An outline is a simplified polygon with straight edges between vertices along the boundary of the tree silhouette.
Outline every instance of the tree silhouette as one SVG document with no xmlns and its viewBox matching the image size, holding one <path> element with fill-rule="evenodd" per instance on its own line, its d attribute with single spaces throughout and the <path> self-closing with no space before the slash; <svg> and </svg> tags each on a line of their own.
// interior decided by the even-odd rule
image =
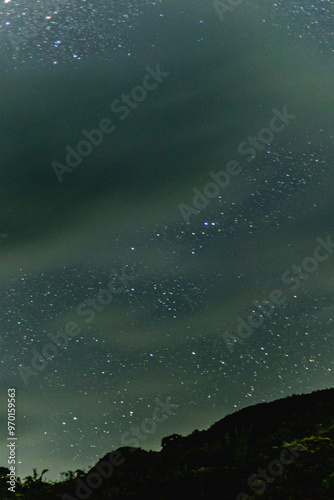
<svg viewBox="0 0 334 500">
<path fill-rule="evenodd" d="M 168 446 L 172 443 L 178 442 L 183 436 L 179 434 L 173 434 L 168 436 L 167 436 L 162 439 L 161 444 L 162 448 L 166 448 Z"/>
<path fill-rule="evenodd" d="M 43 469 L 42 473 L 39 475 L 38 476 L 37 469 L 38 468 L 33 468 L 33 476 L 27 476 L 25 479 L 25 485 L 29 486 L 28 487 L 36 483 L 42 483 L 43 475 L 50 469 Z"/>
</svg>

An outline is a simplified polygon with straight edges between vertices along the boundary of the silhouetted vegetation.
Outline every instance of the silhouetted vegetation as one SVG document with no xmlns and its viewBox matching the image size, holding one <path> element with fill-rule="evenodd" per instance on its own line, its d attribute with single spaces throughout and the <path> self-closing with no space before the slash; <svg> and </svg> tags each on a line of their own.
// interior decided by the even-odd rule
<svg viewBox="0 0 334 500">
<path fill-rule="evenodd" d="M 17 482 L 15 494 L 7 491 L 8 469 L 0 466 L 0 499 L 12 498 L 28 500 L 49 500 L 58 499 L 69 500 L 84 498 L 77 493 L 86 491 L 86 497 L 92 500 L 123 499 L 130 498 L 140 499 L 165 500 L 173 498 L 246 500 L 261 498 L 265 500 L 334 500 L 334 388 L 306 395 L 292 396 L 278 401 L 251 406 L 226 417 L 204 431 L 196 430 L 186 437 L 175 433 L 162 439 L 162 451 L 156 452 L 130 448 L 122 448 L 105 456 L 88 473 L 81 470 L 62 472 L 63 481 L 51 483 L 43 481 L 44 469 L 39 475 L 34 468 L 33 475 Z"/>
</svg>

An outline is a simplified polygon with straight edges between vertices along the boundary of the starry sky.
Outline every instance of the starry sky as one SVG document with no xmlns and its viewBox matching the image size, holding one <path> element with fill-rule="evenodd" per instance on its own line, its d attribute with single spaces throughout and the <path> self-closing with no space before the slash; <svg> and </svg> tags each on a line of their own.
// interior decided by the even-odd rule
<svg viewBox="0 0 334 500">
<path fill-rule="evenodd" d="M 251 404 L 334 386 L 334 365 L 332 328 L 334 255 L 328 250 L 328 257 L 308 272 L 298 270 L 323 239 L 334 238 L 333 163 L 333 35 L 334 7 L 330 1 L 245 1 L 222 15 L 212 1 L 162 0 L 69 1 L 65 0 L 5 1 L 0 8 L 1 183 L 0 242 L 1 438 L 6 439 L 6 389 L 16 387 L 18 476 L 26 477 L 34 467 L 50 469 L 45 477 L 56 480 L 61 472 L 94 465 L 103 455 L 124 444 L 123 436 L 152 415 L 159 399 L 176 405 L 172 415 L 139 443 L 142 448 L 159 450 L 162 437 L 175 432 L 183 435 L 209 426 L 226 415 Z M 108 118 L 115 126 L 75 167 L 63 171 L 60 182 L 53 165 L 64 165 L 69 146 L 72 152 L 91 130 Z M 235 340 L 239 319 L 246 320 L 256 301 L 267 301 L 273 290 L 281 290 L 286 299 L 246 338 Z M 241 171 L 205 203 L 194 206 L 194 195 L 202 196 L 214 173 L 222 172 L 234 160 Z M 164 74 L 136 105 L 132 99 L 123 116 L 111 106 L 143 82 L 146 75 L 159 71 Z M 291 118 L 266 142 L 257 142 L 251 153 L 245 154 L 245 145 L 285 109 Z M 69 324 L 77 324 L 76 334 L 35 370 L 33 361 Z M 7 456 L 2 446 L 0 464 L 6 466 Z M 295 276 L 295 287 L 284 276 Z"/>
</svg>

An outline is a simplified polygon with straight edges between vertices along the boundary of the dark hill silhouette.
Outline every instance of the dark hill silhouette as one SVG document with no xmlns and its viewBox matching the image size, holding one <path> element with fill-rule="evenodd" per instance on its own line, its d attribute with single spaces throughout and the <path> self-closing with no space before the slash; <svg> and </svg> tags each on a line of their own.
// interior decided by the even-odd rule
<svg viewBox="0 0 334 500">
<path fill-rule="evenodd" d="M 99 500 L 132 498 L 149 500 L 169 500 L 175 496 L 179 498 L 237 500 L 253 499 L 282 500 L 334 500 L 334 388 L 301 395 L 296 395 L 268 403 L 263 403 L 245 408 L 218 421 L 207 430 L 196 431 L 185 437 L 175 434 L 163 438 L 161 452 L 146 451 L 138 448 L 124 447 L 107 454 L 88 472 L 68 473 L 66 481 L 50 484 L 38 479 L 17 486 L 18 498 L 46 500 L 60 499 L 64 500 L 83 499 Z M 7 498 L 2 478 L 0 497 Z M 16 498 L 11 492 L 8 498 Z"/>
</svg>

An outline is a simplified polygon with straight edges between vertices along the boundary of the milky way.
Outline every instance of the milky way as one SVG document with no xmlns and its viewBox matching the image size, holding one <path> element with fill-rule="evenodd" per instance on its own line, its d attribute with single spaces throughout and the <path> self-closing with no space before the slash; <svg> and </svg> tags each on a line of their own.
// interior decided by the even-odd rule
<svg viewBox="0 0 334 500">
<path fill-rule="evenodd" d="M 51 469 L 47 477 L 55 479 L 64 470 L 85 468 L 124 443 L 124 435 L 151 416 L 158 398 L 170 398 L 178 409 L 139 444 L 146 449 L 160 449 L 161 437 L 176 432 L 182 434 L 207 427 L 230 412 L 252 404 L 333 386 L 332 294 L 334 257 L 329 250 L 313 271 L 310 266 L 320 239 L 333 238 L 333 102 L 332 97 L 333 7 L 329 2 L 293 3 L 243 2 L 220 18 L 213 2 L 123 1 L 116 2 L 54 1 L 17 3 L 12 0 L 0 6 L 1 103 L 1 189 L 0 242 L 1 393 L 6 395 L 9 387 L 17 388 L 19 476 L 31 474 L 32 467 Z M 52 165 L 65 162 L 67 146 L 75 150 L 85 131 L 95 129 L 104 118 L 112 120 L 116 128 L 59 182 Z M 237 326 L 256 310 L 253 303 L 267 301 L 274 289 L 285 294 L 285 302 L 266 315 L 261 311 L 261 325 L 242 337 L 237 337 Z M 150 88 L 122 120 L 111 103 L 139 87 L 159 67 L 167 75 Z M 269 142 L 259 141 L 252 153 L 244 154 L 251 137 L 265 137 L 272 119 L 285 109 L 296 118 L 275 129 Z M 241 168 L 226 184 L 208 188 L 213 173 L 225 172 L 229 162 Z M 1 408 L 2 434 L 6 434 L 5 402 Z M 77 332 L 66 340 L 65 329 Z M 179 207 L 188 207 L 188 221 Z M 2 451 L 1 464 L 6 465 L 7 457 Z M 214 188 L 215 196 L 202 197 Z"/>
</svg>

